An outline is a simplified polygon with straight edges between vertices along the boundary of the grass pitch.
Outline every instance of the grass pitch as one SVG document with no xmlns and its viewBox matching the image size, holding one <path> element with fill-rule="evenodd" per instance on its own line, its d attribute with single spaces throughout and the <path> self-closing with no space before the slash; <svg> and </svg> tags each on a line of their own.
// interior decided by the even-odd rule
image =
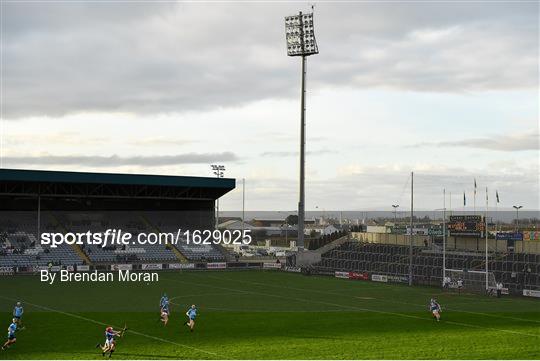
<svg viewBox="0 0 540 361">
<path fill-rule="evenodd" d="M 540 301 L 532 299 L 508 297 L 500 299 L 467 294 L 441 293 L 439 289 L 348 280 L 271 271 L 190 271 L 174 273 L 161 273 L 158 283 L 76 283 L 48 285 L 40 282 L 38 276 L 0 277 L 0 327 L 7 328 L 10 322 L 12 308 L 16 300 L 23 301 L 25 308 L 24 322 L 27 328 L 17 334 L 17 343 L 8 350 L 0 353 L 0 359 L 102 359 L 101 353 L 95 347 L 96 343 L 103 342 L 105 325 L 130 327 L 125 337 L 119 340 L 112 359 L 431 359 L 540 359 Z M 167 292 L 172 301 L 171 318 L 166 328 L 159 321 L 159 300 L 162 292 Z M 191 333 L 184 324 L 186 308 L 194 302 L 199 309 L 195 332 Z M 443 307 L 442 322 L 436 323 L 426 308 L 431 296 L 436 296 Z"/>
</svg>

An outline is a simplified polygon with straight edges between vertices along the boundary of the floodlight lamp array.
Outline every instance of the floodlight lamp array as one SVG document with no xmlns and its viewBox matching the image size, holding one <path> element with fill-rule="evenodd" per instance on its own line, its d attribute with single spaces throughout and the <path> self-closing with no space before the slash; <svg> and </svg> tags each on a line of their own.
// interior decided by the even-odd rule
<svg viewBox="0 0 540 361">
<path fill-rule="evenodd" d="M 302 14 L 285 17 L 286 38 L 287 44 L 287 54 L 290 56 L 306 56 L 318 54 L 318 49 L 314 33 L 313 14 L 309 13 L 310 14 Z"/>
</svg>

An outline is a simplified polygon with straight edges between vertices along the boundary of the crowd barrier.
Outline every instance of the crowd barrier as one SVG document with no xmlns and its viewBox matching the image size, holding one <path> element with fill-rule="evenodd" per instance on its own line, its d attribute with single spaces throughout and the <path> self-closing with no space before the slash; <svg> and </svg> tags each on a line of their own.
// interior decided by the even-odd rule
<svg viewBox="0 0 540 361">
<path fill-rule="evenodd" d="M 42 270 L 47 270 L 53 272 L 57 272 L 62 270 L 82 272 L 99 271 L 118 271 L 122 270 L 139 271 L 167 271 L 190 270 L 213 270 L 236 269 L 263 269 L 278 270 L 282 269 L 289 272 L 300 272 L 300 268 L 292 267 L 283 267 L 282 263 L 270 262 L 210 262 L 188 263 L 155 263 L 133 264 L 125 263 L 121 264 L 99 265 L 76 265 L 60 266 L 56 265 L 52 266 L 16 267 L 0 267 L 0 275 L 27 274 L 36 273 Z"/>
</svg>

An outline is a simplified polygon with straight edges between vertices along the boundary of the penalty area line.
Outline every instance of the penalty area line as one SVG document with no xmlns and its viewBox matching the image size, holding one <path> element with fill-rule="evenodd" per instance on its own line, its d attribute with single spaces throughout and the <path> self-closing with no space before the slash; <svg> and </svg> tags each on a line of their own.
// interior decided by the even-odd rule
<svg viewBox="0 0 540 361">
<path fill-rule="evenodd" d="M 32 303 L 25 301 L 21 301 L 25 304 L 44 310 L 57 313 L 75 318 L 103 326 L 107 326 L 108 324 L 92 319 L 86 317 L 71 313 Z M 140 336 L 159 341 L 190 349 L 211 355 L 216 356 L 220 356 L 216 353 L 212 352 L 201 349 L 191 346 L 179 343 L 162 338 L 146 334 L 136 331 L 132 329 L 128 329 L 129 332 Z M 16 301 L 16 299 L 0 296 L 0 298 L 12 301 Z"/>
</svg>

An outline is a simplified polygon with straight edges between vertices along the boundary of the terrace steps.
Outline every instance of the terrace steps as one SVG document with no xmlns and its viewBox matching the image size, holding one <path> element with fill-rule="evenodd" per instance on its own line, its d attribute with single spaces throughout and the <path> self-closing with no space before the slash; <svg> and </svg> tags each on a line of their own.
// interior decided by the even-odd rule
<svg viewBox="0 0 540 361">
<path fill-rule="evenodd" d="M 86 265 L 93 265 L 92 261 L 90 259 L 87 254 L 83 251 L 79 245 L 75 244 L 70 244 L 70 246 L 79 257 L 84 261 Z M 48 214 L 58 228 L 60 228 L 62 232 L 67 233 L 70 231 L 59 221 L 55 215 L 52 212 Z"/>
<path fill-rule="evenodd" d="M 182 263 L 189 263 L 189 261 L 187 257 L 173 244 L 169 242 L 167 242 L 166 247 L 172 251 L 178 260 Z M 144 224 L 150 229 L 156 232 L 161 232 L 159 228 L 151 222 L 148 218 L 143 215 L 139 215 Z"/>
</svg>

